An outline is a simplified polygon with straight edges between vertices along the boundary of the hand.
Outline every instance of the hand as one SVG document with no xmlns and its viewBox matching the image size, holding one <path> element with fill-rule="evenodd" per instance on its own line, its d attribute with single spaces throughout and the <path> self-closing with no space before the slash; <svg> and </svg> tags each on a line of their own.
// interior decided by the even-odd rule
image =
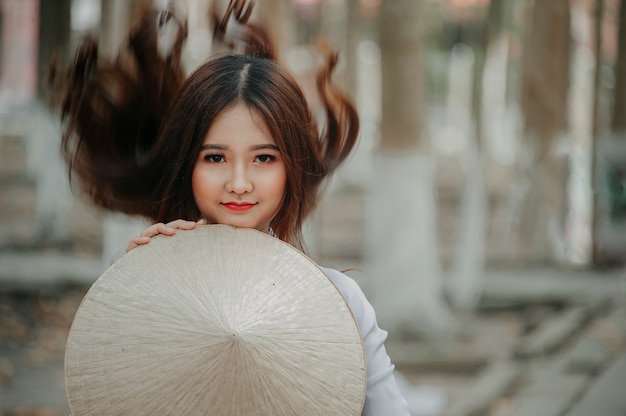
<svg viewBox="0 0 626 416">
<path fill-rule="evenodd" d="M 140 245 L 144 245 L 149 243 L 151 238 L 160 234 L 171 236 L 174 235 L 177 229 L 188 230 L 194 229 L 196 226 L 206 224 L 204 219 L 197 221 L 190 221 L 179 219 L 170 222 L 166 224 L 162 223 L 157 223 L 152 225 L 140 233 L 140 235 L 131 239 L 125 251 L 128 252 Z"/>
</svg>

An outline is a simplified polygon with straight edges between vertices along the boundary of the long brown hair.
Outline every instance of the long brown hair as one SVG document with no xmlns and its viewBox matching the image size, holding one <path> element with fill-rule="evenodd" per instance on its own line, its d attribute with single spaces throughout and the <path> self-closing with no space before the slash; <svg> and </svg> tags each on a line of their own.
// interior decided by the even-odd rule
<svg viewBox="0 0 626 416">
<path fill-rule="evenodd" d="M 75 60 L 68 70 L 61 70 L 58 63 L 52 66 L 53 105 L 60 108 L 64 127 L 62 147 L 72 178 L 96 204 L 104 208 L 147 217 L 157 222 L 178 219 L 200 219 L 201 215 L 192 195 L 191 175 L 204 138 L 217 114 L 237 104 L 244 104 L 262 117 L 282 154 L 287 173 L 287 181 L 283 203 L 271 226 L 279 238 L 303 250 L 301 226 L 317 201 L 320 186 L 348 156 L 357 141 L 359 124 L 356 109 L 331 81 L 338 57 L 322 44 L 324 64 L 317 73 L 317 87 L 325 112 L 325 128 L 320 132 L 302 90 L 292 75 L 276 62 L 273 46 L 263 28 L 248 23 L 252 4 L 244 0 L 231 0 L 225 17 L 215 20 L 216 38 L 223 39 L 229 17 L 233 15 L 246 29 L 239 40 L 246 46 L 242 54 L 221 54 L 213 57 L 185 79 L 180 62 L 180 55 L 187 28 L 173 11 L 144 12 L 138 28 L 130 34 L 127 48 L 112 62 L 97 63 L 97 40 L 87 39 L 77 52 Z M 172 51 L 166 58 L 157 52 L 158 22 L 176 21 L 180 30 Z"/>
</svg>

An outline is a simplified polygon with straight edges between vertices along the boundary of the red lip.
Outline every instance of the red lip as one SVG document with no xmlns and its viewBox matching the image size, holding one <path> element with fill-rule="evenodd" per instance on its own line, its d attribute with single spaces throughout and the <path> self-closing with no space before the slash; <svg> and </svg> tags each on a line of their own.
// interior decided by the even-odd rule
<svg viewBox="0 0 626 416">
<path fill-rule="evenodd" d="M 249 210 L 255 206 L 257 204 L 251 203 L 250 203 L 228 202 L 221 204 L 226 208 L 231 211 L 238 212 L 245 212 Z"/>
</svg>

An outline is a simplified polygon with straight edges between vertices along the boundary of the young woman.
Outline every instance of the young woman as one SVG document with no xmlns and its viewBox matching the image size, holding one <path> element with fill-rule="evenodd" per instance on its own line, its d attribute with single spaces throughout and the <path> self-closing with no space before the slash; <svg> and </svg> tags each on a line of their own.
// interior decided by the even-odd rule
<svg viewBox="0 0 626 416">
<path fill-rule="evenodd" d="M 178 20 L 173 12 L 147 13 L 129 38 L 128 48 L 113 62 L 97 62 L 97 42 L 88 39 L 78 51 L 69 72 L 53 67 L 53 86 L 64 124 L 63 148 L 72 176 L 95 203 L 104 208 L 147 217 L 155 223 L 130 242 L 126 251 L 147 243 L 158 234 L 173 235 L 177 229 L 190 229 L 204 223 L 253 228 L 273 235 L 304 251 L 301 226 L 317 201 L 320 186 L 348 156 L 358 137 L 358 117 L 353 105 L 336 89 L 331 80 L 337 57 L 324 48 L 325 63 L 318 74 L 317 85 L 326 114 L 325 129 L 320 134 L 302 90 L 292 76 L 276 62 L 270 42 L 262 29 L 247 23 L 252 8 L 247 1 L 232 0 L 224 18 L 215 22 L 217 38 L 223 38 L 229 18 L 233 15 L 246 29 L 243 33 L 244 53 L 219 54 L 197 69 L 185 80 L 180 63 L 180 54 L 186 32 L 184 24 L 178 21 L 178 36 L 170 53 L 164 57 L 160 54 L 157 18 L 162 26 Z M 324 269 L 343 294 L 357 319 L 365 348 L 368 376 L 364 415 L 408 415 L 407 404 L 400 394 L 394 378 L 394 368 L 384 348 L 387 333 L 378 327 L 374 311 L 359 287 L 352 279 L 336 270 Z"/>
</svg>

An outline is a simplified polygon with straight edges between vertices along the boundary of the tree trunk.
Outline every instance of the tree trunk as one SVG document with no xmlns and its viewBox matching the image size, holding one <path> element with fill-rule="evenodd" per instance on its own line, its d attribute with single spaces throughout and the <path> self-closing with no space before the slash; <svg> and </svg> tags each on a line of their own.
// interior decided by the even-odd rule
<svg viewBox="0 0 626 416">
<path fill-rule="evenodd" d="M 478 304 L 483 287 L 488 203 L 488 198 L 485 178 L 483 134 L 483 97 L 485 93 L 483 82 L 486 57 L 489 53 L 499 53 L 496 42 L 501 29 L 503 16 L 503 0 L 492 0 L 489 7 L 487 23 L 477 44 L 473 45 L 474 57 L 472 91 L 472 112 L 473 131 L 467 131 L 469 147 L 461 156 L 465 175 L 465 183 L 461 203 L 460 227 L 459 236 L 456 246 L 448 284 L 448 292 L 455 307 L 459 309 L 474 309 Z"/>
<path fill-rule="evenodd" d="M 621 0 L 619 10 L 619 23 L 618 46 L 618 55 L 615 69 L 616 81 L 613 100 L 613 111 L 611 121 L 611 129 L 613 133 L 622 134 L 626 133 L 626 2 Z"/>
<path fill-rule="evenodd" d="M 98 52 L 101 57 L 108 58 L 114 57 L 118 52 L 120 46 L 127 36 L 130 25 L 130 12 L 133 0 L 109 0 L 102 2 L 101 8 L 101 28 L 100 33 L 99 48 Z"/>
<path fill-rule="evenodd" d="M 345 53 L 346 49 L 347 35 L 348 6 L 347 1 L 324 1 L 322 6 L 321 25 L 321 33 L 329 42 L 333 48 L 341 54 Z"/>
<path fill-rule="evenodd" d="M 293 7 L 293 2 L 289 0 L 260 0 L 258 6 L 259 20 L 265 24 L 276 47 L 279 59 L 283 61 L 285 60 L 289 51 L 294 47 L 296 36 L 295 19 Z"/>
<path fill-rule="evenodd" d="M 522 88 L 522 109 L 524 117 L 524 128 L 525 150 L 521 159 L 523 174 L 528 180 L 528 194 L 524 196 L 525 205 L 521 220 L 521 248 L 526 261 L 557 263 L 564 260 L 564 222 L 566 191 L 567 157 L 562 150 L 565 139 L 566 111 L 566 97 L 568 82 L 570 13 L 568 0 L 553 0 L 551 1 L 535 1 L 532 10 L 531 24 L 527 35 Z"/>
<path fill-rule="evenodd" d="M 358 57 L 357 53 L 359 45 L 364 39 L 362 35 L 362 20 L 359 15 L 358 8 L 359 3 L 358 0 L 347 0 L 347 16 L 345 24 L 347 25 L 346 42 L 345 58 L 346 88 L 352 97 L 356 97 L 357 91 L 357 63 Z"/>
<path fill-rule="evenodd" d="M 390 151 L 417 150 L 419 147 L 421 153 L 427 153 L 423 133 L 423 110 L 422 87 L 421 36 L 418 23 L 420 4 L 412 0 L 399 0 L 391 2 L 387 1 L 382 3 L 381 16 L 381 38 L 383 89 L 383 116 L 381 148 Z"/>
<path fill-rule="evenodd" d="M 67 0 L 60 0 L 56 2 L 41 0 L 39 4 L 39 23 L 37 77 L 37 90 L 38 98 L 30 110 L 28 132 L 26 136 L 27 152 L 37 183 L 37 223 L 39 239 L 58 242 L 71 240 L 71 229 L 72 219 L 69 214 L 75 203 L 68 184 L 65 166 L 58 149 L 60 138 L 60 130 L 57 119 L 48 112 L 49 94 L 47 83 L 47 76 L 52 57 L 69 46 L 70 22 L 70 12 L 71 2 Z M 14 6 L 21 2 L 13 1 Z M 21 22 L 11 22 L 16 25 Z"/>
<path fill-rule="evenodd" d="M 372 168 L 373 174 L 368 184 L 366 199 L 364 256 L 372 290 L 370 297 L 376 309 L 381 327 L 388 330 L 391 338 L 413 338 L 419 335 L 437 335 L 448 332 L 456 325 L 443 300 L 443 287 L 438 252 L 434 182 L 434 165 L 424 137 L 422 94 L 421 37 L 419 21 L 420 2 L 412 0 L 397 0 L 381 2 L 382 100 L 382 124 L 380 146 L 374 153 Z"/>
<path fill-rule="evenodd" d="M 333 177 L 332 185 L 329 190 L 348 189 L 363 192 L 367 186 L 366 180 L 371 168 L 372 149 L 378 144 L 380 124 L 381 90 L 381 66 L 379 45 L 372 40 L 372 32 L 377 31 L 376 27 L 378 20 L 363 16 L 359 8 L 359 0 L 346 0 L 344 6 L 325 6 L 324 13 L 326 17 L 338 8 L 345 16 L 340 20 L 328 18 L 321 27 L 330 27 L 330 21 L 334 21 L 334 25 L 343 26 L 341 33 L 342 39 L 338 38 L 337 45 L 343 48 L 340 52 L 338 76 L 344 81 L 342 86 L 355 104 L 359 113 L 360 121 L 360 136 L 358 145 L 349 159 Z M 342 2 L 333 2 L 338 4 Z"/>
<path fill-rule="evenodd" d="M 68 47 L 69 45 L 71 9 L 71 0 L 65 0 L 51 1 L 41 0 L 39 5 L 40 15 L 40 21 L 38 65 L 38 92 L 43 101 L 47 101 L 46 78 L 51 59 L 54 54 Z"/>
<path fill-rule="evenodd" d="M 612 94 L 613 107 L 608 132 L 597 144 L 595 154 L 596 165 L 594 171 L 596 175 L 594 184 L 597 188 L 595 206 L 595 224 L 594 259 L 596 263 L 604 266 L 613 265 L 623 265 L 626 261 L 626 197 L 624 191 L 624 183 L 626 183 L 626 151 L 623 146 L 626 140 L 626 2 L 622 1 L 619 7 L 619 14 L 618 51 L 615 66 L 615 76 L 616 82 Z"/>
<path fill-rule="evenodd" d="M 599 114 L 601 91 L 601 69 L 603 64 L 602 35 L 604 8 L 604 0 L 596 0 L 595 5 L 594 47 L 595 53 L 595 61 L 593 93 L 592 134 L 592 166 L 591 170 L 592 178 L 592 185 L 598 182 L 599 176 L 597 170 L 598 165 L 596 155 L 598 151 L 598 144 L 600 129 L 600 112 Z M 598 232 L 598 226 L 600 223 L 600 203 L 598 195 L 593 195 L 593 201 L 591 231 L 592 239 L 592 248 L 591 259 L 593 264 L 600 264 L 604 263 L 603 253 L 600 248 Z M 622 17 L 620 12 L 620 27 L 622 27 Z M 621 9 L 626 10 L 622 5 Z"/>
</svg>

